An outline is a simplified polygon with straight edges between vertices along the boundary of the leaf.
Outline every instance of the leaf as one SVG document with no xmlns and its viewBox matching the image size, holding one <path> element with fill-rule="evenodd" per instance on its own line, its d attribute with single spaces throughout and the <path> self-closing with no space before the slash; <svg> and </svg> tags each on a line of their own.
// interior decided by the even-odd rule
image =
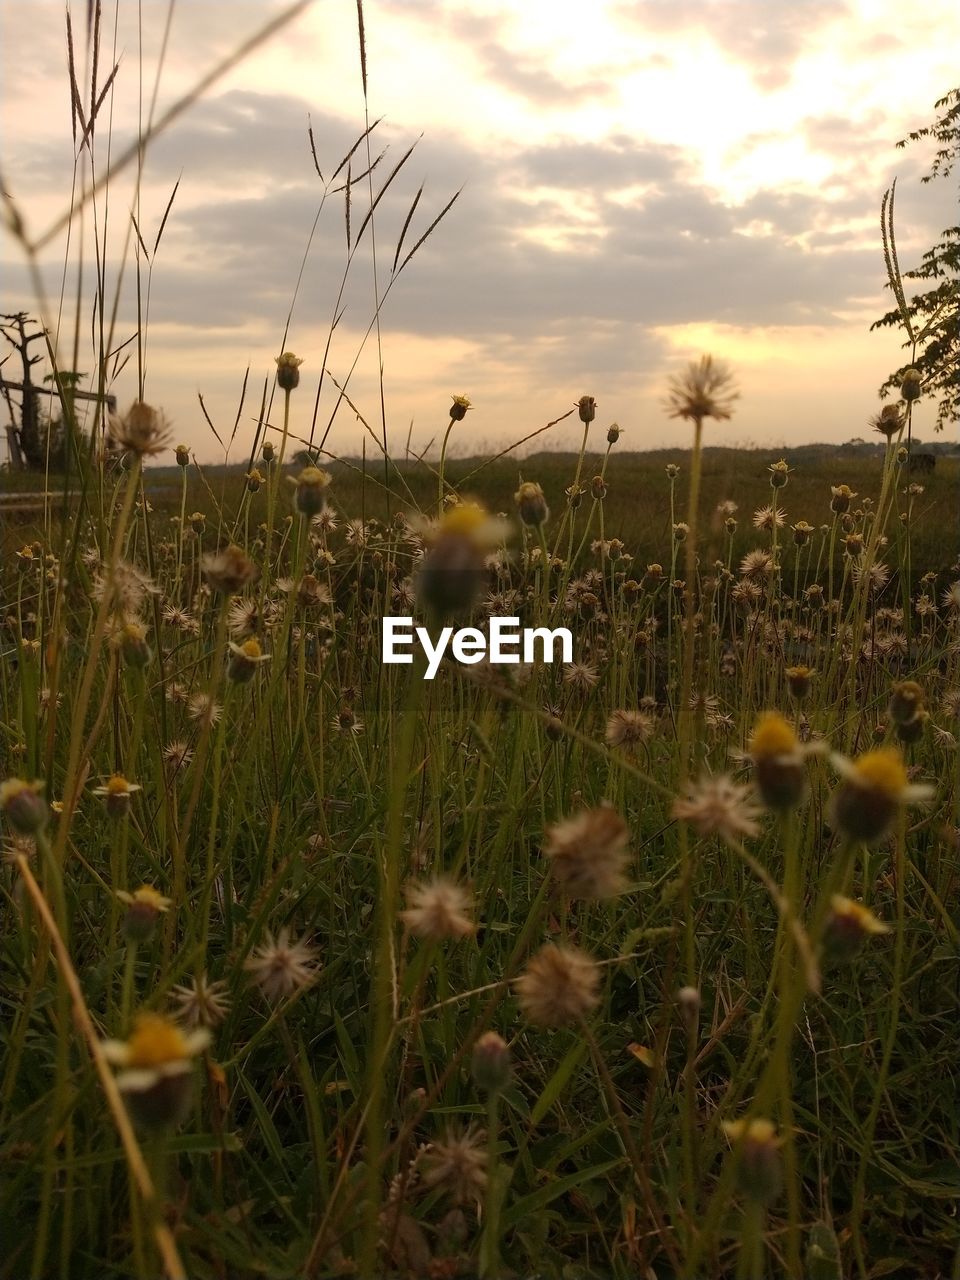
<svg viewBox="0 0 960 1280">
<path fill-rule="evenodd" d="M 548 1184 L 514 1202 L 510 1209 L 503 1214 L 501 1220 L 502 1229 L 506 1230 L 526 1218 L 539 1212 L 554 1200 L 570 1191 L 583 1187 L 587 1182 L 599 1177 L 615 1168 L 622 1166 L 624 1162 L 621 1157 L 566 1176 Z"/>
<path fill-rule="evenodd" d="M 548 1082 L 533 1109 L 531 1117 L 531 1126 L 539 1124 L 565 1088 L 574 1070 L 586 1053 L 588 1046 L 585 1041 L 577 1041 L 566 1054 L 554 1074 Z"/>
</svg>

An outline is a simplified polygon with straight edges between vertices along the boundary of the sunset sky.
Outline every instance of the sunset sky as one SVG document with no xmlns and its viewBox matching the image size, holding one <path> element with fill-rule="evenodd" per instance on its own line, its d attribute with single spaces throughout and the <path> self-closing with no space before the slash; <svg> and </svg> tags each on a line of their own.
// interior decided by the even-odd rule
<svg viewBox="0 0 960 1280">
<path fill-rule="evenodd" d="M 956 216 L 956 183 L 919 184 L 933 153 L 928 142 L 897 152 L 895 141 L 932 121 L 934 101 L 955 85 L 960 16 L 955 0 L 904 6 L 883 0 L 656 0 L 578 4 L 543 1 L 365 0 L 367 55 L 373 155 L 389 148 L 374 175 L 375 191 L 411 142 L 417 147 L 376 213 L 380 291 L 389 279 L 397 238 L 418 186 L 425 187 L 405 242 L 409 249 L 458 187 L 460 199 L 397 281 L 381 312 L 386 416 L 391 449 L 402 453 L 410 424 L 416 448 L 443 432 L 450 395 L 463 392 L 476 404 L 455 437 L 461 454 L 506 444 L 565 412 L 585 392 L 598 399 L 598 425 L 620 422 L 624 448 L 651 448 L 686 438 L 660 407 L 666 379 L 686 360 L 708 350 L 735 365 L 743 394 L 737 413 L 711 439 L 770 446 L 863 435 L 882 379 L 901 359 L 895 333 L 867 329 L 888 305 L 878 231 L 881 195 L 896 176 L 901 265 L 910 266 Z M 248 364 L 251 382 L 232 457 L 241 462 L 249 446 L 264 379 L 271 373 L 322 191 L 306 138 L 310 118 L 324 177 L 334 169 L 364 125 L 355 0 L 318 0 L 215 85 L 147 150 L 138 215 L 143 239 L 152 246 L 173 186 L 181 182 L 150 277 L 145 396 L 173 419 L 175 435 L 207 462 L 223 457 L 198 408 L 199 390 L 222 437 L 230 437 Z M 31 238 L 38 238 L 69 205 L 74 167 L 62 2 L 2 3 L 0 171 Z M 86 209 L 84 232 L 56 236 L 41 252 L 43 284 L 65 366 L 74 340 L 78 247 L 84 243 L 80 368 L 89 369 L 94 237 L 107 209 L 108 288 L 115 291 L 133 198 L 132 168 Z M 106 4 L 99 84 L 119 57 L 115 93 L 100 113 L 94 156 L 97 174 L 107 167 L 111 106 L 114 158 L 136 134 L 140 93 L 147 119 L 169 5 L 145 0 L 141 33 L 135 3 Z M 293 428 L 308 434 L 323 352 L 346 255 L 343 192 L 328 195 L 305 267 L 286 345 L 304 359 Z M 156 116 L 284 5 L 272 0 L 184 0 L 175 7 L 157 97 Z M 369 231 L 354 259 L 327 367 L 340 382 L 348 376 L 376 306 Z M 5 228 L 0 246 L 2 310 L 37 309 L 22 249 Z M 361 352 L 348 392 L 358 410 L 380 432 L 375 335 Z M 121 286 L 115 347 L 135 332 L 136 286 L 132 244 Z M 326 443 L 355 454 L 364 433 L 345 404 Z M 85 3 L 72 4 L 80 76 L 86 86 Z M 136 394 L 135 362 L 129 363 L 114 387 L 123 405 Z M 353 191 L 352 229 L 359 228 L 369 196 L 365 179 Z M 540 437 L 540 444 L 568 445 L 578 433 L 569 422 Z M 935 409 L 922 403 L 915 430 L 930 437 Z M 324 427 L 336 395 L 327 384 L 319 413 Z"/>
</svg>

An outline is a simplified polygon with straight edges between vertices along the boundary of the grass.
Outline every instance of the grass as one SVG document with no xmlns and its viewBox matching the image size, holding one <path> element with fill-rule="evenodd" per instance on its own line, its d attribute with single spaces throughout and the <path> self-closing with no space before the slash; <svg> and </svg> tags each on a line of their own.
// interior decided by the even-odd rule
<svg viewBox="0 0 960 1280">
<path fill-rule="evenodd" d="M 691 367 L 672 388 L 676 452 L 629 455 L 581 401 L 585 448 L 578 454 L 418 462 L 321 458 L 326 474 L 279 463 L 310 430 L 310 396 L 282 371 L 270 420 L 249 430 L 260 489 L 233 468 L 143 468 L 174 457 L 159 416 L 139 408 L 110 430 L 74 431 L 71 472 L 36 482 L 67 499 L 4 519 L 0 732 L 4 763 L 0 1044 L 1 1278 L 338 1276 L 819 1277 L 957 1275 L 957 1018 L 960 630 L 956 459 L 944 459 L 913 495 L 897 449 L 910 432 L 911 400 L 882 459 L 795 456 L 784 488 L 766 455 L 698 446 L 723 435 L 723 371 Z M 428 626 L 508 614 L 573 630 L 576 662 L 519 669 L 443 665 L 436 679 L 380 661 L 380 617 L 413 611 Z M 542 485 L 552 515 L 523 525 L 513 497 L 521 479 Z M 790 513 L 784 525 L 753 528 L 753 512 L 773 503 Z M 847 511 L 831 509 L 831 485 L 856 489 Z M 483 513 L 508 512 L 510 534 Z M 469 441 L 469 416 L 450 437 Z M 790 526 L 813 527 L 800 547 Z"/>
</svg>

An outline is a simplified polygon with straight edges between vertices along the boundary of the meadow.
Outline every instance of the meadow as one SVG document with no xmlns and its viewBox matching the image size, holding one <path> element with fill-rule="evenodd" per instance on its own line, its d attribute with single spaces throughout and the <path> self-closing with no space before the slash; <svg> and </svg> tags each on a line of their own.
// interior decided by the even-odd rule
<svg viewBox="0 0 960 1280">
<path fill-rule="evenodd" d="M 202 466 L 164 418 L 160 385 L 108 418 L 63 399 L 68 470 L 3 478 L 7 488 L 53 496 L 0 514 L 0 896 L 0 1278 L 130 1278 L 525 1277 L 747 1280 L 960 1276 L 957 1067 L 960 847 L 960 461 L 944 455 L 931 475 L 911 473 L 907 450 L 926 389 L 912 372 L 873 420 L 880 452 L 734 450 L 737 372 L 705 356 L 663 378 L 664 419 L 676 448 L 642 455 L 581 387 L 563 393 L 559 410 L 583 437 L 578 452 L 477 453 L 468 398 L 425 408 L 444 428 L 427 458 L 380 456 L 373 432 L 362 457 L 300 456 L 323 357 L 282 338 L 269 409 L 237 426 L 244 466 Z M 437 677 L 381 662 L 381 618 L 400 613 L 432 629 L 507 616 L 573 631 L 573 663 L 442 665 Z M 101 274 L 99 380 L 108 383 L 107 282 Z"/>
</svg>

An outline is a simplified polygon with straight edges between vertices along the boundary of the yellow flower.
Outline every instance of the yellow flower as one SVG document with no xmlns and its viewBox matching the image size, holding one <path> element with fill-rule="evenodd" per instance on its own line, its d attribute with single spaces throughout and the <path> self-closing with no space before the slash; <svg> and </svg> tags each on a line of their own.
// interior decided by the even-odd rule
<svg viewBox="0 0 960 1280">
<path fill-rule="evenodd" d="M 852 839 L 871 843 L 880 839 L 888 830 L 899 808 L 926 800 L 933 795 L 933 789 L 926 785 L 910 784 L 903 758 L 897 749 L 886 747 L 867 752 L 857 760 L 850 760 L 836 753 L 831 758 L 843 781 L 832 799 L 833 824 Z"/>
<path fill-rule="evenodd" d="M 166 912 L 172 904 L 172 900 L 162 895 L 151 885 L 143 885 L 132 893 L 122 890 L 117 890 L 116 895 L 119 900 L 130 906 L 141 905 L 157 912 Z"/>
<path fill-rule="evenodd" d="M 93 794 L 103 798 L 108 813 L 114 817 L 120 817 L 125 815 L 129 809 L 132 794 L 142 789 L 140 785 L 131 783 L 120 773 L 111 776 L 104 785 L 93 790 Z"/>
<path fill-rule="evenodd" d="M 733 1146 L 738 1161 L 737 1172 L 741 1190 L 750 1198 L 759 1203 L 767 1203 L 776 1198 L 782 1185 L 779 1149 L 782 1142 L 772 1121 L 762 1118 L 723 1122 L 723 1129 Z"/>
<path fill-rule="evenodd" d="M 185 1033 L 170 1019 L 155 1013 L 144 1013 L 138 1019 L 128 1041 L 109 1040 L 102 1042 L 104 1054 L 109 1062 L 124 1069 L 117 1075 L 117 1085 L 126 1096 L 135 1118 L 142 1126 L 154 1128 L 180 1123 L 189 1108 L 191 1060 L 210 1044 L 210 1033 L 204 1028 Z"/>
<path fill-rule="evenodd" d="M 839 895 L 831 897 L 831 908 L 825 924 L 823 942 L 825 952 L 829 958 L 835 961 L 844 961 L 853 957 L 869 937 L 891 933 L 890 926 L 881 921 L 863 904 Z"/>
</svg>

